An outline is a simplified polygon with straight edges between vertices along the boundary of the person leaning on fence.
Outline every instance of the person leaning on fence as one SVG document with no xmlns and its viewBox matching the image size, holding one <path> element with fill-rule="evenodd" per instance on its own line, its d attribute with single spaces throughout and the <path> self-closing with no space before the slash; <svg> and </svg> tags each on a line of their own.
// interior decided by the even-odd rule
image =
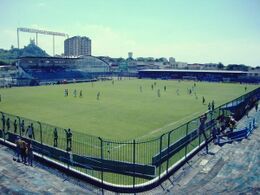
<svg viewBox="0 0 260 195">
<path fill-rule="evenodd" d="M 2 114 L 2 127 L 3 129 L 1 130 L 5 131 L 5 127 L 6 121 L 5 120 L 5 116 L 6 115 Z"/>
<path fill-rule="evenodd" d="M 31 122 L 31 126 L 30 124 L 27 129 L 26 134 L 28 134 L 28 137 L 31 139 L 35 139 L 34 132 L 33 124 Z"/>
<path fill-rule="evenodd" d="M 208 154 L 208 142 L 207 137 L 205 131 L 205 123 L 207 119 L 207 115 L 206 113 L 204 114 L 200 117 L 199 133 L 200 134 L 202 134 L 205 140 L 206 153 Z"/>
<path fill-rule="evenodd" d="M 6 122 L 7 130 L 8 132 L 10 129 L 10 119 L 8 117 Z"/>
<path fill-rule="evenodd" d="M 25 130 L 24 124 L 24 120 L 23 119 L 20 125 L 20 128 L 23 134 L 24 134 Z"/>
<path fill-rule="evenodd" d="M 54 147 L 57 147 L 58 145 L 58 135 L 57 128 L 55 128 L 53 132 L 54 143 Z"/>
<path fill-rule="evenodd" d="M 65 133 L 66 131 L 67 146 L 67 151 L 71 151 L 72 143 L 72 134 L 70 128 L 68 130 L 64 129 Z"/>
<path fill-rule="evenodd" d="M 15 119 L 13 126 L 14 124 L 14 133 L 17 133 L 17 120 Z"/>
</svg>

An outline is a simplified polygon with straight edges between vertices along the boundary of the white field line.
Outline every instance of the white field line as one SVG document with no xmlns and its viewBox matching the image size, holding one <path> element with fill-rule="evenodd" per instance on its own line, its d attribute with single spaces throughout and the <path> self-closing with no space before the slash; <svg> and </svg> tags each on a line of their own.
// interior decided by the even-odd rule
<svg viewBox="0 0 260 195">
<path fill-rule="evenodd" d="M 177 121 L 167 124 L 164 126 L 160 128 L 154 130 L 148 133 L 148 135 L 147 134 L 140 137 L 140 138 L 147 137 L 149 135 L 156 133 L 163 130 L 163 129 L 171 126 L 175 124 L 178 124 L 182 122 L 188 118 L 192 117 L 193 116 L 198 114 L 199 113 L 201 112 L 196 112 L 183 118 Z"/>
<path fill-rule="evenodd" d="M 179 120 L 168 124 L 160 128 L 154 130 L 148 133 L 148 135 L 145 135 L 138 138 L 148 137 L 146 136 L 153 134 L 162 130 L 167 127 L 171 126 L 175 124 L 181 123 L 182 122 L 188 118 L 192 117 L 193 116 L 198 114 L 199 113 L 201 112 L 196 112 L 183 118 Z M 112 148 L 109 150 L 112 150 L 120 148 L 126 145 L 129 145 L 127 144 L 119 144 L 121 145 Z"/>
</svg>

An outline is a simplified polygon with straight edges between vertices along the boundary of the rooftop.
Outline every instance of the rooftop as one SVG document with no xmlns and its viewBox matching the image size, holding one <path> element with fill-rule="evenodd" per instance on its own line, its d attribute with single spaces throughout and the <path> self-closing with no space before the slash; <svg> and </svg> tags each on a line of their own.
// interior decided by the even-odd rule
<svg viewBox="0 0 260 195">
<path fill-rule="evenodd" d="M 204 73 L 230 73 L 239 74 L 243 73 L 245 74 L 248 72 L 242 71 L 235 71 L 219 70 L 193 70 L 177 69 L 145 69 L 143 70 L 138 71 L 141 72 L 189 72 Z"/>
</svg>

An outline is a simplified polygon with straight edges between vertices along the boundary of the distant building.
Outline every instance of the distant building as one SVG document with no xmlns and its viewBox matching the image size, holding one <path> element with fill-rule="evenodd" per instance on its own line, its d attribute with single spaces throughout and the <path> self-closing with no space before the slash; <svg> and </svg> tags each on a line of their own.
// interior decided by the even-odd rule
<svg viewBox="0 0 260 195">
<path fill-rule="evenodd" d="M 176 62 L 176 65 L 177 69 L 187 69 L 188 65 L 186 62 Z"/>
<path fill-rule="evenodd" d="M 91 54 L 91 40 L 87 37 L 74 36 L 74 37 L 69 38 L 64 41 L 64 55 L 67 56 L 72 56 L 76 57 L 81 56 L 90 56 Z"/>
<path fill-rule="evenodd" d="M 199 70 L 203 69 L 204 65 L 202 64 L 196 63 L 192 63 L 194 64 L 190 64 L 186 65 L 188 66 L 188 69 L 193 70 Z"/>
</svg>

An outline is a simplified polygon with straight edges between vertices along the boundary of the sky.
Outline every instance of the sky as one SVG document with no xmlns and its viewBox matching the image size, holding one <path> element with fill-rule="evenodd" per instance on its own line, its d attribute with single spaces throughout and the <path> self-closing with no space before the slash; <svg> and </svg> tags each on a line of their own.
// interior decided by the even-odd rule
<svg viewBox="0 0 260 195">
<path fill-rule="evenodd" d="M 253 66 L 260 66 L 260 0 L 0 0 L 0 48 L 8 49 L 13 45 L 17 48 L 17 43 L 16 28 L 21 27 L 34 28 L 51 31 L 67 33 L 70 37 L 77 35 L 89 37 L 92 41 L 92 55 L 96 56 L 127 57 L 128 52 L 133 52 L 134 58 L 139 57 L 173 57 L 178 61 L 193 63 L 216 63 L 221 62 L 226 65 L 231 63 L 242 64 Z M 39 46 L 45 50 L 52 55 L 52 36 L 40 35 L 38 37 Z M 57 55 L 63 53 L 64 43 L 64 37 L 55 37 L 55 49 Z M 28 44 L 31 37 L 35 38 L 34 34 L 20 32 L 20 47 Z"/>
</svg>

